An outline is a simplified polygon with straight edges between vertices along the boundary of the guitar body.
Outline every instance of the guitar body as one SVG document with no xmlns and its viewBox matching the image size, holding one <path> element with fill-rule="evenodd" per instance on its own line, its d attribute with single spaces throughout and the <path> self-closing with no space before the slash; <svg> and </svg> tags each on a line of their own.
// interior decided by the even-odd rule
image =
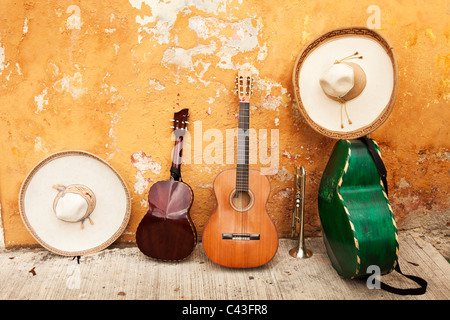
<svg viewBox="0 0 450 320">
<path fill-rule="evenodd" d="M 338 274 L 345 278 L 354 278 L 374 273 L 366 268 L 372 265 L 379 267 L 381 274 L 390 273 L 397 264 L 398 256 L 398 239 L 395 219 L 375 163 L 365 144 L 359 140 L 341 140 L 336 143 L 320 182 L 318 204 L 325 245 L 332 264 Z M 379 154 L 379 147 L 371 140 L 369 141 L 374 144 L 375 149 Z"/>
<path fill-rule="evenodd" d="M 214 212 L 204 229 L 202 241 L 204 250 L 209 259 L 215 263 L 223 266 L 235 268 L 248 268 L 260 266 L 270 261 L 274 256 L 278 247 L 278 237 L 276 229 L 266 211 L 266 204 L 270 191 L 270 183 L 267 177 L 257 170 L 249 169 L 249 186 L 250 202 L 244 208 L 233 202 L 233 196 L 236 184 L 236 169 L 231 169 L 221 172 L 214 181 L 214 188 L 217 204 Z"/>
<path fill-rule="evenodd" d="M 148 197 L 149 205 L 149 210 L 141 221 L 136 232 L 136 241 L 139 248 L 144 254 L 152 258 L 160 260 L 171 261 L 181 260 L 189 256 L 193 250 L 196 244 L 196 231 L 191 219 L 189 213 L 193 200 L 193 193 L 190 187 L 185 183 L 171 179 L 166 181 L 160 181 L 153 184 L 149 191 Z"/>
</svg>

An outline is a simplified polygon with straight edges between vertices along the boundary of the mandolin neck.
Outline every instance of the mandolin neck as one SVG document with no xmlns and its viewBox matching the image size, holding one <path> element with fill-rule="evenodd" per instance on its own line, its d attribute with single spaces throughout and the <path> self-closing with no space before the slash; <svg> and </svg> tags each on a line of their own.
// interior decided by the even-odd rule
<svg viewBox="0 0 450 320">
<path fill-rule="evenodd" d="M 185 134 L 187 130 L 188 119 L 189 115 L 189 109 L 185 108 L 180 111 L 175 113 L 173 121 L 173 126 L 170 127 L 174 129 L 175 140 L 175 144 L 172 157 L 172 163 L 170 171 L 172 179 L 179 181 L 181 177 L 181 172 L 180 168 L 181 168 L 182 155 L 183 139 Z"/>
<path fill-rule="evenodd" d="M 181 169 L 182 153 L 183 139 L 183 135 L 176 135 L 176 139 L 173 152 L 172 163 L 170 173 L 171 171 L 171 177 L 175 180 L 179 181 L 181 176 Z"/>
<path fill-rule="evenodd" d="M 249 115 L 250 117 L 249 102 L 247 101 L 240 101 L 239 120 L 238 140 L 237 151 L 237 161 L 236 184 L 236 191 L 248 191 L 249 171 Z"/>
</svg>

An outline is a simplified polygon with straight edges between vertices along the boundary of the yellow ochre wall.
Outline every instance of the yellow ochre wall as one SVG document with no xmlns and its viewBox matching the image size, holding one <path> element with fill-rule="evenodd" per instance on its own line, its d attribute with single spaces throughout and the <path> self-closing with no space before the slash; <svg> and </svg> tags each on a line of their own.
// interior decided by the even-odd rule
<svg viewBox="0 0 450 320">
<path fill-rule="evenodd" d="M 239 68 L 250 68 L 255 75 L 254 93 L 251 99 L 251 125 L 261 143 L 253 154 L 257 161 L 250 167 L 279 169 L 270 178 L 272 189 L 267 208 L 281 238 L 290 236 L 291 212 L 293 197 L 294 166 L 303 164 L 307 171 L 305 231 L 307 236 L 321 235 L 317 204 L 317 195 L 320 179 L 335 141 L 320 135 L 307 125 L 297 109 L 291 77 L 297 55 L 309 41 L 331 29 L 348 26 L 365 26 L 376 29 L 390 41 L 396 53 L 399 67 L 399 89 L 397 102 L 388 120 L 370 136 L 379 143 L 387 167 L 391 203 L 400 229 L 425 228 L 431 233 L 448 231 L 449 220 L 450 153 L 449 133 L 450 1 L 401 0 L 340 1 L 292 0 L 265 1 L 253 0 L 147 0 L 71 1 L 1 0 L 0 7 L 0 203 L 5 248 L 37 244 L 23 225 L 18 208 L 18 193 L 25 176 L 41 160 L 55 152 L 70 149 L 86 150 L 108 161 L 124 177 L 132 197 L 132 212 L 129 224 L 119 242 L 133 242 L 138 224 L 148 209 L 147 192 L 155 181 L 168 179 L 173 145 L 171 122 L 174 112 L 184 108 L 190 108 L 190 149 L 184 153 L 183 178 L 193 189 L 196 198 L 190 212 L 200 236 L 215 205 L 212 184 L 218 172 L 233 166 L 214 146 L 221 142 L 227 146 L 226 129 L 237 128 L 238 99 L 234 92 L 234 79 Z M 268 143 L 268 159 L 259 155 Z"/>
</svg>

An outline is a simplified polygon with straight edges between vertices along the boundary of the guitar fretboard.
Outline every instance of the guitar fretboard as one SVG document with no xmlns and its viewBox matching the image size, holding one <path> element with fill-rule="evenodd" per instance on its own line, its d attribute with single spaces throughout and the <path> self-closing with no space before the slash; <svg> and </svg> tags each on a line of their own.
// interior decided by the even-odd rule
<svg viewBox="0 0 450 320">
<path fill-rule="evenodd" d="M 240 102 L 239 119 L 238 141 L 237 150 L 237 162 L 236 185 L 236 191 L 248 191 L 248 183 L 249 161 L 249 107 L 249 102 Z"/>
</svg>

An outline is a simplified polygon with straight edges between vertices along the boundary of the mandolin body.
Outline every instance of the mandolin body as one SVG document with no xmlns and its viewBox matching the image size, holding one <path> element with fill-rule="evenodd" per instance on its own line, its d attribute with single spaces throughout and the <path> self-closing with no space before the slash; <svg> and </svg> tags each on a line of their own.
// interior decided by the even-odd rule
<svg viewBox="0 0 450 320">
<path fill-rule="evenodd" d="M 235 268 L 248 268 L 260 266 L 270 261 L 276 253 L 278 246 L 278 237 L 276 229 L 266 210 L 266 204 L 270 191 L 270 183 L 267 177 L 257 170 L 250 169 L 248 178 L 251 201 L 248 210 L 240 211 L 233 207 L 231 199 L 235 190 L 236 182 L 236 169 L 230 169 L 222 172 L 217 176 L 214 182 L 214 193 L 217 201 L 215 210 L 204 229 L 202 239 L 204 251 L 210 260 L 219 265 Z"/>
<path fill-rule="evenodd" d="M 378 266 L 381 274 L 390 273 L 397 264 L 398 256 L 398 239 L 395 219 L 387 196 L 374 161 L 365 144 L 359 140 L 339 140 L 333 150 L 321 180 L 318 199 L 319 213 L 323 231 L 323 237 L 328 255 L 335 270 L 344 278 L 352 278 L 365 276 L 374 272 L 368 266 Z M 375 150 L 379 153 L 379 148 L 371 139 L 369 143 L 374 143 Z"/>
<path fill-rule="evenodd" d="M 171 179 L 169 180 L 156 182 L 150 189 L 148 194 L 149 210 L 141 221 L 136 232 L 136 241 L 139 248 L 145 255 L 158 260 L 173 261 L 184 259 L 191 254 L 196 244 L 197 237 L 195 228 L 190 217 L 189 213 L 193 200 L 193 193 L 190 187 L 185 183 Z"/>
</svg>

